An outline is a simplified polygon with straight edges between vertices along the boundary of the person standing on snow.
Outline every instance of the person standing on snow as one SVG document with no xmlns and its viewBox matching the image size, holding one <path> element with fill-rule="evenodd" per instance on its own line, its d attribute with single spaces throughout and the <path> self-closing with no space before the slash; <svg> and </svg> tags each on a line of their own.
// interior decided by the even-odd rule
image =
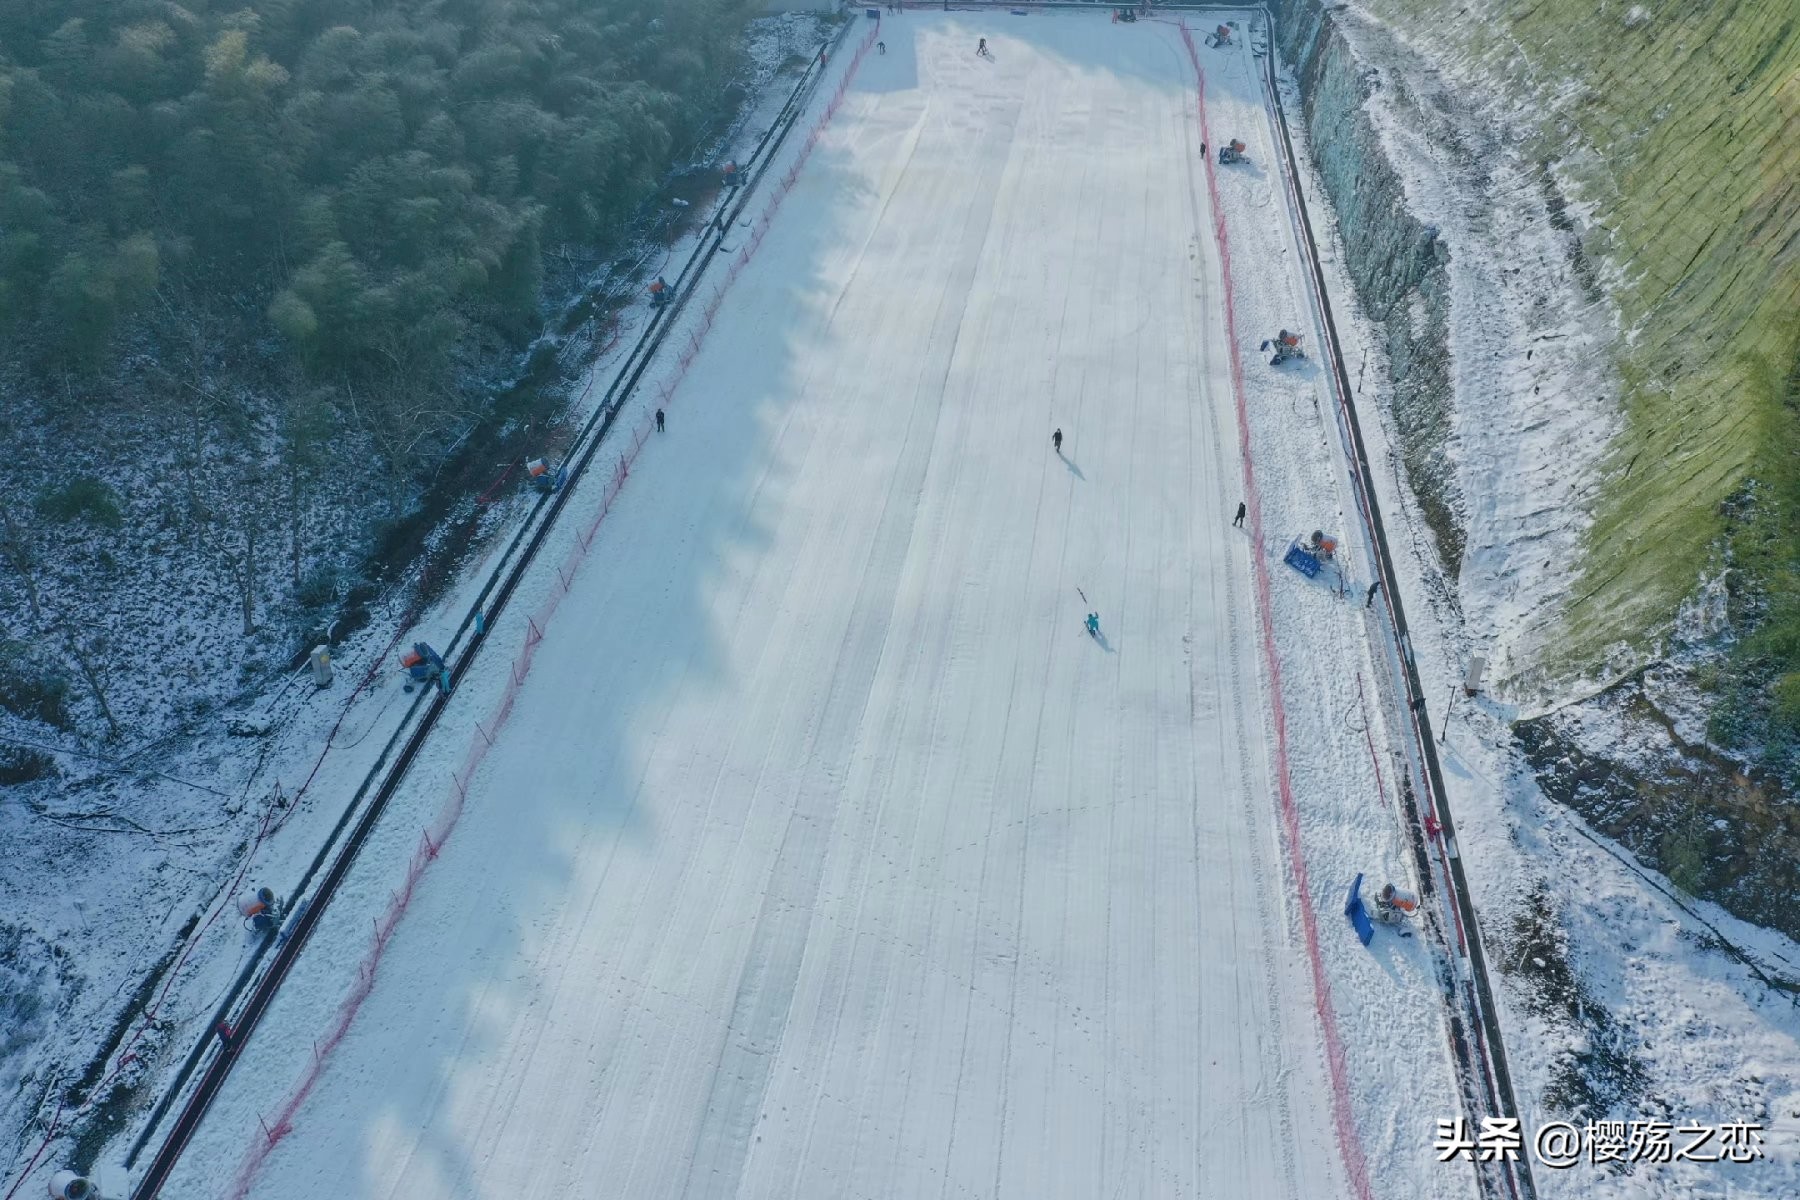
<svg viewBox="0 0 1800 1200">
<path fill-rule="evenodd" d="M 1246 516 L 1246 503 L 1241 500 L 1236 510 L 1236 514 L 1232 523 L 1234 527 L 1242 527 L 1244 521 Z"/>
<path fill-rule="evenodd" d="M 1099 619 L 1096 613 L 1090 612 L 1087 616 L 1084 623 L 1089 634 L 1097 640 L 1099 636 Z"/>
<path fill-rule="evenodd" d="M 978 57 L 992 57 L 985 40 L 985 36 L 978 39 L 978 47 L 976 52 Z"/>
<path fill-rule="evenodd" d="M 660 433 L 665 431 L 665 412 L 660 408 L 655 410 L 654 418 L 656 430 Z"/>
<path fill-rule="evenodd" d="M 1052 437 L 1053 445 L 1055 452 L 1060 455 L 1063 436 L 1061 429 L 1057 428 L 1053 433 Z"/>
</svg>

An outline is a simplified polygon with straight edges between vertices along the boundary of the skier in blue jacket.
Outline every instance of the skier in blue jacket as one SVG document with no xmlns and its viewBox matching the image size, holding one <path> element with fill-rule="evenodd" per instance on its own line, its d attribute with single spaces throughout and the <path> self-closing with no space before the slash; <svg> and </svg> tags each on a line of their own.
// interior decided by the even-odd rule
<svg viewBox="0 0 1800 1200">
<path fill-rule="evenodd" d="M 1087 616 L 1085 622 L 1086 628 L 1090 635 L 1097 639 L 1099 635 L 1099 619 L 1097 613 L 1090 612 Z"/>
</svg>

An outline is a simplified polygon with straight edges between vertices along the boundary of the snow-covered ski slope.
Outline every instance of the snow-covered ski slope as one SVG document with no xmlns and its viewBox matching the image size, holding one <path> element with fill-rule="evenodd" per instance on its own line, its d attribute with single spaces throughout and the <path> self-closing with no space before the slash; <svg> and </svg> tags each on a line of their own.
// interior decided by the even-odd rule
<svg viewBox="0 0 1800 1200">
<path fill-rule="evenodd" d="M 1356 542 L 1320 371 L 1272 374 L 1253 349 L 1273 329 L 1239 329 L 1265 545 L 1231 524 L 1246 481 L 1192 68 L 1172 23 L 1113 24 L 1101 13 L 912 13 L 883 20 L 886 55 L 871 52 L 717 318 L 559 608 L 451 838 L 420 882 L 355 1022 L 312 1079 L 315 1052 L 425 819 L 507 668 L 498 650 L 459 689 L 440 761 L 418 770 L 325 919 L 164 1194 L 289 1200 L 430 1197 L 1459 1197 L 1474 1194 L 1470 1168 L 1433 1161 L 1434 1120 L 1458 1112 L 1441 1006 L 1423 938 L 1358 945 L 1337 910 L 1356 871 L 1408 883 L 1364 609 L 1279 565 L 1289 535 L 1323 525 Z M 1249 142 L 1253 163 L 1220 181 L 1232 234 L 1238 319 L 1311 328 L 1254 60 L 1242 51 L 1203 54 L 1212 128 Z M 266 1161 L 245 1158 L 301 1079 L 312 1088 Z M 1276 755 L 1270 661 L 1280 666 L 1288 755 Z M 1258 609 L 1255 556 L 1270 575 L 1271 607 Z M 1282 768 L 1298 823 L 1283 820 Z"/>
</svg>

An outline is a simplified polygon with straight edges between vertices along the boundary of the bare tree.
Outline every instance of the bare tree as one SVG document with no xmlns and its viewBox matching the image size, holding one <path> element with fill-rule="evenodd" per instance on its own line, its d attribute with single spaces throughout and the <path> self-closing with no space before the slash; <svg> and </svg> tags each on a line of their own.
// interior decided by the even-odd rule
<svg viewBox="0 0 1800 1200">
<path fill-rule="evenodd" d="M 243 635 L 248 636 L 255 632 L 255 603 L 256 557 L 258 521 L 253 510 L 255 506 L 245 505 L 246 517 L 243 528 L 243 549 L 233 560 L 234 574 L 238 584 L 243 620 Z"/>
<path fill-rule="evenodd" d="M 290 461 L 288 473 L 289 483 L 289 533 L 291 560 L 291 585 L 297 595 L 302 582 L 301 572 L 302 552 L 301 470 L 298 462 Z"/>
<path fill-rule="evenodd" d="M 0 522 L 3 522 L 8 557 L 25 588 L 34 628 L 42 629 L 45 623 L 36 587 L 34 566 L 29 549 L 13 517 L 10 504 L 0 499 Z"/>
<path fill-rule="evenodd" d="M 99 676 L 88 656 L 83 650 L 73 631 L 65 627 L 63 631 L 66 647 L 70 655 L 74 659 L 93 695 L 109 728 L 109 740 L 117 740 L 122 732 L 112 712 Z"/>
</svg>

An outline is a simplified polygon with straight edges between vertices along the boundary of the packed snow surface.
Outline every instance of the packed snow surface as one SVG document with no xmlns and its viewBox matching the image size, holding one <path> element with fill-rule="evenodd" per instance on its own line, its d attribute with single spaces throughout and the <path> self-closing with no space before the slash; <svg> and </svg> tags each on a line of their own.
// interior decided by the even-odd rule
<svg viewBox="0 0 1800 1200">
<path fill-rule="evenodd" d="M 1270 372 L 1253 347 L 1278 322 L 1312 330 L 1256 65 L 1246 48 L 1204 57 L 1213 129 L 1248 141 L 1252 163 L 1221 181 L 1239 279 L 1222 276 L 1199 138 L 1195 77 L 1173 24 L 1110 25 L 1105 13 L 890 16 L 757 251 L 733 287 L 560 607 L 450 839 L 416 890 L 359 1015 L 248 1189 L 257 1199 L 522 1196 L 1261 1197 L 1470 1196 L 1470 1168 L 1434 1163 L 1433 1124 L 1458 1112 L 1441 1006 L 1423 938 L 1358 945 L 1337 911 L 1356 871 L 1407 883 L 1364 605 L 1280 567 L 1287 537 L 1323 524 L 1355 546 L 1322 371 Z M 220 1197 L 244 1188 L 244 1156 L 311 1064 L 395 880 L 476 725 L 452 714 L 331 909 L 163 1194 Z M 1246 484 L 1222 297 L 1236 296 L 1266 545 L 1232 523 Z M 1300 845 L 1283 829 L 1270 705 L 1272 661 L 1283 674 Z M 458 689 L 477 716 L 508 670 L 497 650 Z M 1256 558 L 1275 576 L 1273 611 L 1255 605 Z M 1350 1106 L 1352 1148 L 1334 1133 L 1334 1091 Z M 1321 1004 L 1345 1043 L 1332 1066 Z"/>
</svg>

